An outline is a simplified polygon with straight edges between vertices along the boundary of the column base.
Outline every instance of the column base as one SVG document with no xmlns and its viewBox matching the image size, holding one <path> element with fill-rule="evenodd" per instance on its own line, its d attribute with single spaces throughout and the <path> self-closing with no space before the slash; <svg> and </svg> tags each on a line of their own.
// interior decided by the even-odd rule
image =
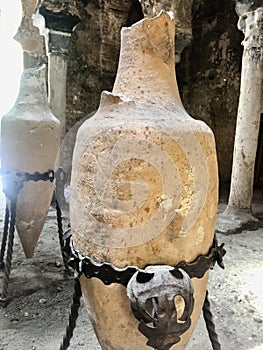
<svg viewBox="0 0 263 350">
<path fill-rule="evenodd" d="M 244 230 L 253 230 L 257 229 L 260 225 L 260 221 L 255 217 L 253 215 L 250 209 L 239 209 L 229 206 L 227 206 L 224 212 L 218 214 L 216 222 L 216 232 L 224 234 L 233 234 L 242 232 Z"/>
</svg>

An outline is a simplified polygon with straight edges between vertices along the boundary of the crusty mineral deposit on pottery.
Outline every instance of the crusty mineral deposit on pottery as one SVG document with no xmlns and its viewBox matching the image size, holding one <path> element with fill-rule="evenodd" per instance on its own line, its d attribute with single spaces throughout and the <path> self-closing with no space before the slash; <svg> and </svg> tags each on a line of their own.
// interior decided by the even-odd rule
<svg viewBox="0 0 263 350">
<path fill-rule="evenodd" d="M 83 255 L 89 256 L 98 262 L 109 262 L 120 268 L 132 265 L 143 268 L 149 265 L 175 265 L 182 261 L 192 262 L 201 254 L 207 254 L 213 240 L 217 205 L 217 164 L 214 139 L 212 132 L 203 122 L 192 119 L 186 112 L 181 102 L 177 86 L 174 65 L 174 21 L 171 13 L 162 12 L 159 16 L 141 21 L 131 27 L 122 29 L 122 41 L 119 66 L 113 92 L 103 92 L 98 112 L 81 126 L 78 133 L 73 159 L 70 212 L 73 237 L 75 246 Z M 120 284 L 105 285 L 96 278 L 89 279 L 82 277 L 81 282 L 89 313 L 102 349 L 147 350 L 146 339 L 138 330 L 138 322 L 132 314 L 129 300 L 126 294 L 126 289 Z M 201 279 L 193 278 L 195 304 L 192 316 L 192 326 L 171 349 L 184 349 L 194 328 L 201 311 L 205 295 L 208 273 Z"/>
</svg>

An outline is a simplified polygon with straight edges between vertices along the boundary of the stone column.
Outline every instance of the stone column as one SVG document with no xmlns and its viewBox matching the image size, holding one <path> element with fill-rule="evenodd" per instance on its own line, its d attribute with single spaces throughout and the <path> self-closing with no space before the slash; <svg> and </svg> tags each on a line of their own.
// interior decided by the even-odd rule
<svg viewBox="0 0 263 350">
<path fill-rule="evenodd" d="M 193 0 L 139 0 L 142 6 L 143 14 L 144 12 L 145 17 L 153 17 L 157 15 L 162 10 L 169 11 L 173 11 L 175 18 L 175 59 L 176 63 L 180 63 L 181 55 L 183 49 L 191 44 L 193 38 L 192 31 L 192 6 Z"/>
<path fill-rule="evenodd" d="M 253 191 L 254 169 L 257 147 L 263 89 L 263 6 L 255 10 L 249 11 L 242 14 L 239 19 L 238 28 L 244 32 L 245 37 L 242 43 L 244 48 L 242 63 L 240 94 L 237 119 L 232 171 L 231 184 L 229 200 L 227 207 L 224 212 L 219 218 L 218 223 L 218 230 L 223 232 L 240 230 L 242 226 L 256 220 L 253 216 L 251 206 Z M 221 220 L 228 219 L 232 220 L 227 224 Z"/>
<path fill-rule="evenodd" d="M 34 25 L 38 27 L 41 33 L 45 38 L 46 51 L 48 58 L 48 99 L 50 107 L 54 115 L 60 120 L 61 126 L 61 139 L 64 138 L 66 131 L 66 91 L 67 65 L 68 51 L 72 33 L 80 21 L 78 13 L 74 6 L 69 5 L 69 1 L 64 2 L 56 1 L 42 1 L 34 17 Z"/>
</svg>

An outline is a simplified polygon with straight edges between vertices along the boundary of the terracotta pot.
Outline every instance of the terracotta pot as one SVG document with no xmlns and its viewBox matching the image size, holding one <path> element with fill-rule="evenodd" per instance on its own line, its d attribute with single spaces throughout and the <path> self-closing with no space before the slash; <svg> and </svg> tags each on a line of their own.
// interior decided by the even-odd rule
<svg viewBox="0 0 263 350">
<path fill-rule="evenodd" d="M 45 71 L 45 67 L 35 69 L 31 68 L 24 71 L 21 81 L 20 92 L 14 107 L 2 118 L 1 129 L 1 166 L 3 171 L 14 171 L 22 173 L 27 172 L 31 174 L 38 172 L 43 173 L 49 170 L 54 170 L 55 163 L 60 141 L 60 123 L 50 111 L 47 101 Z M 19 235 L 24 251 L 26 258 L 32 258 L 36 244 L 44 224 L 51 201 L 54 189 L 54 182 L 46 181 L 26 181 L 19 193 L 17 200 L 16 221 L 16 229 Z M 3 184 L 6 186 L 13 186 L 10 184 Z"/>
<path fill-rule="evenodd" d="M 214 138 L 212 132 L 203 122 L 192 119 L 186 112 L 181 102 L 177 86 L 174 64 L 174 21 L 171 13 L 164 12 L 152 19 L 144 19 L 131 27 L 122 29 L 122 42 L 118 72 L 112 93 L 103 92 L 98 112 L 81 126 L 77 136 L 72 169 L 70 215 L 74 244 L 82 255 L 91 257 L 98 262 L 109 262 L 120 268 L 132 265 L 143 268 L 149 265 L 176 265 L 182 261 L 192 262 L 201 254 L 206 254 L 213 242 L 217 204 L 217 164 Z M 146 350 L 150 348 L 146 344 L 147 339 L 138 331 L 138 322 L 132 314 L 125 287 L 119 284 L 105 285 L 98 279 L 81 277 L 81 283 L 88 310 L 102 349 Z M 180 342 L 171 349 L 184 349 L 199 317 L 205 296 L 208 273 L 201 279 L 193 279 L 195 301 L 191 328 L 183 334 Z"/>
</svg>

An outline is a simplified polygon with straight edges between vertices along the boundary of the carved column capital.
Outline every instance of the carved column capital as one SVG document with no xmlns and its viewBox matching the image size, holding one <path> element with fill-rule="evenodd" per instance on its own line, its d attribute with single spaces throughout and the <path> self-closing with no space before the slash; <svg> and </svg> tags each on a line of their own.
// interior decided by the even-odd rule
<svg viewBox="0 0 263 350">
<path fill-rule="evenodd" d="M 76 8 L 67 2 L 50 1 L 42 0 L 34 16 L 34 25 L 39 28 L 40 34 L 45 37 L 47 54 L 51 53 L 58 54 L 67 55 L 71 36 L 74 30 L 79 23 L 80 22 L 80 18 Z"/>
<path fill-rule="evenodd" d="M 263 7 L 260 7 L 255 10 L 246 12 L 241 15 L 238 21 L 238 29 L 239 29 L 244 32 L 245 37 L 242 43 L 244 47 L 245 51 L 253 48 L 257 48 L 258 50 L 262 49 L 263 45 Z"/>
</svg>

